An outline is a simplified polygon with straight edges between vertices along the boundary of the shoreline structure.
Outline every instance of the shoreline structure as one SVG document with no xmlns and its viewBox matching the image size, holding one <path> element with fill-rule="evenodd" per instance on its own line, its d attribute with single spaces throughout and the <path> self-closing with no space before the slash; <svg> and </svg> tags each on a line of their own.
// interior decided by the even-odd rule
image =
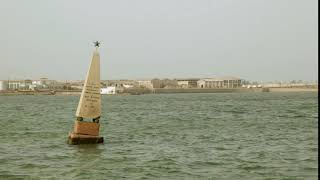
<svg viewBox="0 0 320 180">
<path fill-rule="evenodd" d="M 100 80 L 100 94 L 109 94 L 130 95 L 153 94 L 193 93 L 239 93 L 262 92 L 318 92 L 318 82 L 297 80 L 287 81 L 261 82 L 251 82 L 241 78 L 232 76 L 215 76 L 210 78 L 191 78 L 157 79 L 159 78 L 134 80 L 125 79 L 115 80 Z M 0 80 L 0 95 L 79 95 L 84 87 L 84 80 L 64 81 L 60 81 L 49 79 L 44 77 L 37 80 L 32 80 L 28 79 L 22 80 Z"/>
<path fill-rule="evenodd" d="M 318 88 L 216 88 L 218 89 L 212 88 L 174 88 L 170 89 L 160 88 L 151 89 L 135 88 L 130 88 L 125 90 L 121 93 L 114 95 L 132 95 L 155 94 L 165 94 L 188 93 L 248 93 L 271 92 L 318 92 Z M 55 91 L 0 91 L 0 96 L 5 96 L 26 95 L 79 95 L 81 94 L 81 90 L 59 90 Z"/>
</svg>

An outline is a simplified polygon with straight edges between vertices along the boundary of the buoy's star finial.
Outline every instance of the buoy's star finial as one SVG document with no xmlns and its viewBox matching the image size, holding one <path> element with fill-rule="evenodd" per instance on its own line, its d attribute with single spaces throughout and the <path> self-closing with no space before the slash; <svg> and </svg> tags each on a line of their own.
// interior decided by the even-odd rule
<svg viewBox="0 0 320 180">
<path fill-rule="evenodd" d="M 95 47 L 100 47 L 100 42 L 99 41 L 95 41 L 94 44 Z"/>
</svg>

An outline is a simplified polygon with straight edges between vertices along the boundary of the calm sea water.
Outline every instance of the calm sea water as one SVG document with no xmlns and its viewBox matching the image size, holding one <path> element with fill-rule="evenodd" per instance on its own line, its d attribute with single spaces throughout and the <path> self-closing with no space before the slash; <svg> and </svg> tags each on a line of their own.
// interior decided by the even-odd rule
<svg viewBox="0 0 320 180">
<path fill-rule="evenodd" d="M 72 127 L 79 96 L 0 96 L 0 179 L 142 179 L 317 179 L 318 173 L 318 108 L 317 93 L 218 93 L 216 94 L 182 94 L 127 96 L 103 96 L 103 115 L 101 119 L 102 126 L 101 133 L 105 139 L 105 143 L 100 145 L 70 145 L 66 143 L 68 133 Z"/>
</svg>

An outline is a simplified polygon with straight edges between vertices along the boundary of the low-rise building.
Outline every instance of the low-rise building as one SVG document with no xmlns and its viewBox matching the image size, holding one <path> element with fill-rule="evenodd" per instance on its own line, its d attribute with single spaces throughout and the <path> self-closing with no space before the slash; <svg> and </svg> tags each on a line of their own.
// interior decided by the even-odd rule
<svg viewBox="0 0 320 180">
<path fill-rule="evenodd" d="M 19 89 L 20 87 L 21 82 L 16 80 L 12 80 L 8 81 L 8 89 L 13 90 Z"/>
<path fill-rule="evenodd" d="M 53 80 L 49 80 L 46 78 L 42 78 L 39 80 L 32 80 L 28 79 L 24 80 L 9 80 L 5 81 L 6 83 L 7 89 L 12 90 L 27 90 L 31 89 L 32 90 L 45 88 L 54 89 L 58 88 L 62 85 Z"/>
<path fill-rule="evenodd" d="M 177 80 L 166 79 L 162 79 L 164 80 L 161 80 L 163 85 L 163 88 L 175 88 L 179 87 L 178 84 Z"/>
<path fill-rule="evenodd" d="M 6 89 L 7 91 L 8 85 L 7 81 L 0 81 L 0 91 L 5 91 Z"/>
<path fill-rule="evenodd" d="M 7 84 L 8 89 L 13 90 L 22 89 L 27 90 L 25 89 L 30 89 L 30 87 L 32 84 L 32 80 L 28 80 L 28 79 L 26 80 L 8 80 L 7 82 L 8 86 Z"/>
<path fill-rule="evenodd" d="M 128 80 L 124 79 L 126 80 L 101 80 L 102 85 L 103 87 L 107 86 L 111 86 L 120 87 L 127 88 L 138 87 L 139 85 L 139 83 L 133 80 Z"/>
<path fill-rule="evenodd" d="M 110 87 L 102 88 L 101 89 L 100 93 L 103 94 L 116 94 L 116 87 L 114 86 L 108 86 Z"/>
<path fill-rule="evenodd" d="M 145 87 L 143 88 L 153 89 L 153 85 L 151 80 L 139 80 L 137 81 L 140 88 L 141 87 Z"/>
<path fill-rule="evenodd" d="M 208 78 L 200 79 L 197 83 L 198 88 L 238 88 L 242 87 L 242 79 L 234 77 L 218 77 L 216 78 Z"/>
<path fill-rule="evenodd" d="M 123 87 L 126 88 L 133 88 L 135 86 L 127 84 L 123 84 Z"/>
<path fill-rule="evenodd" d="M 197 82 L 201 79 L 197 78 L 187 78 L 185 79 L 176 79 L 178 86 L 182 88 L 196 88 L 197 86 Z"/>
<path fill-rule="evenodd" d="M 177 88 L 178 86 L 178 84 L 176 80 L 164 79 L 152 79 L 151 81 L 153 88 Z"/>
</svg>

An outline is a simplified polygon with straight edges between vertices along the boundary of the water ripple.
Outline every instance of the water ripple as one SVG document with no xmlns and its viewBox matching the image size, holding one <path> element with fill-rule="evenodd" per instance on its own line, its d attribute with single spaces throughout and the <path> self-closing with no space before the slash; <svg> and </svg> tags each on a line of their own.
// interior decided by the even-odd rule
<svg viewBox="0 0 320 180">
<path fill-rule="evenodd" d="M 317 93 L 220 93 L 218 94 L 176 94 L 132 96 L 103 96 L 103 115 L 101 121 L 101 133 L 105 138 L 105 143 L 100 145 L 86 145 L 74 146 L 66 144 L 66 137 L 72 126 L 79 96 L 0 96 L 0 179 L 93 179 L 160 179 L 313 179 L 317 179 L 318 163 L 318 110 Z"/>
</svg>

